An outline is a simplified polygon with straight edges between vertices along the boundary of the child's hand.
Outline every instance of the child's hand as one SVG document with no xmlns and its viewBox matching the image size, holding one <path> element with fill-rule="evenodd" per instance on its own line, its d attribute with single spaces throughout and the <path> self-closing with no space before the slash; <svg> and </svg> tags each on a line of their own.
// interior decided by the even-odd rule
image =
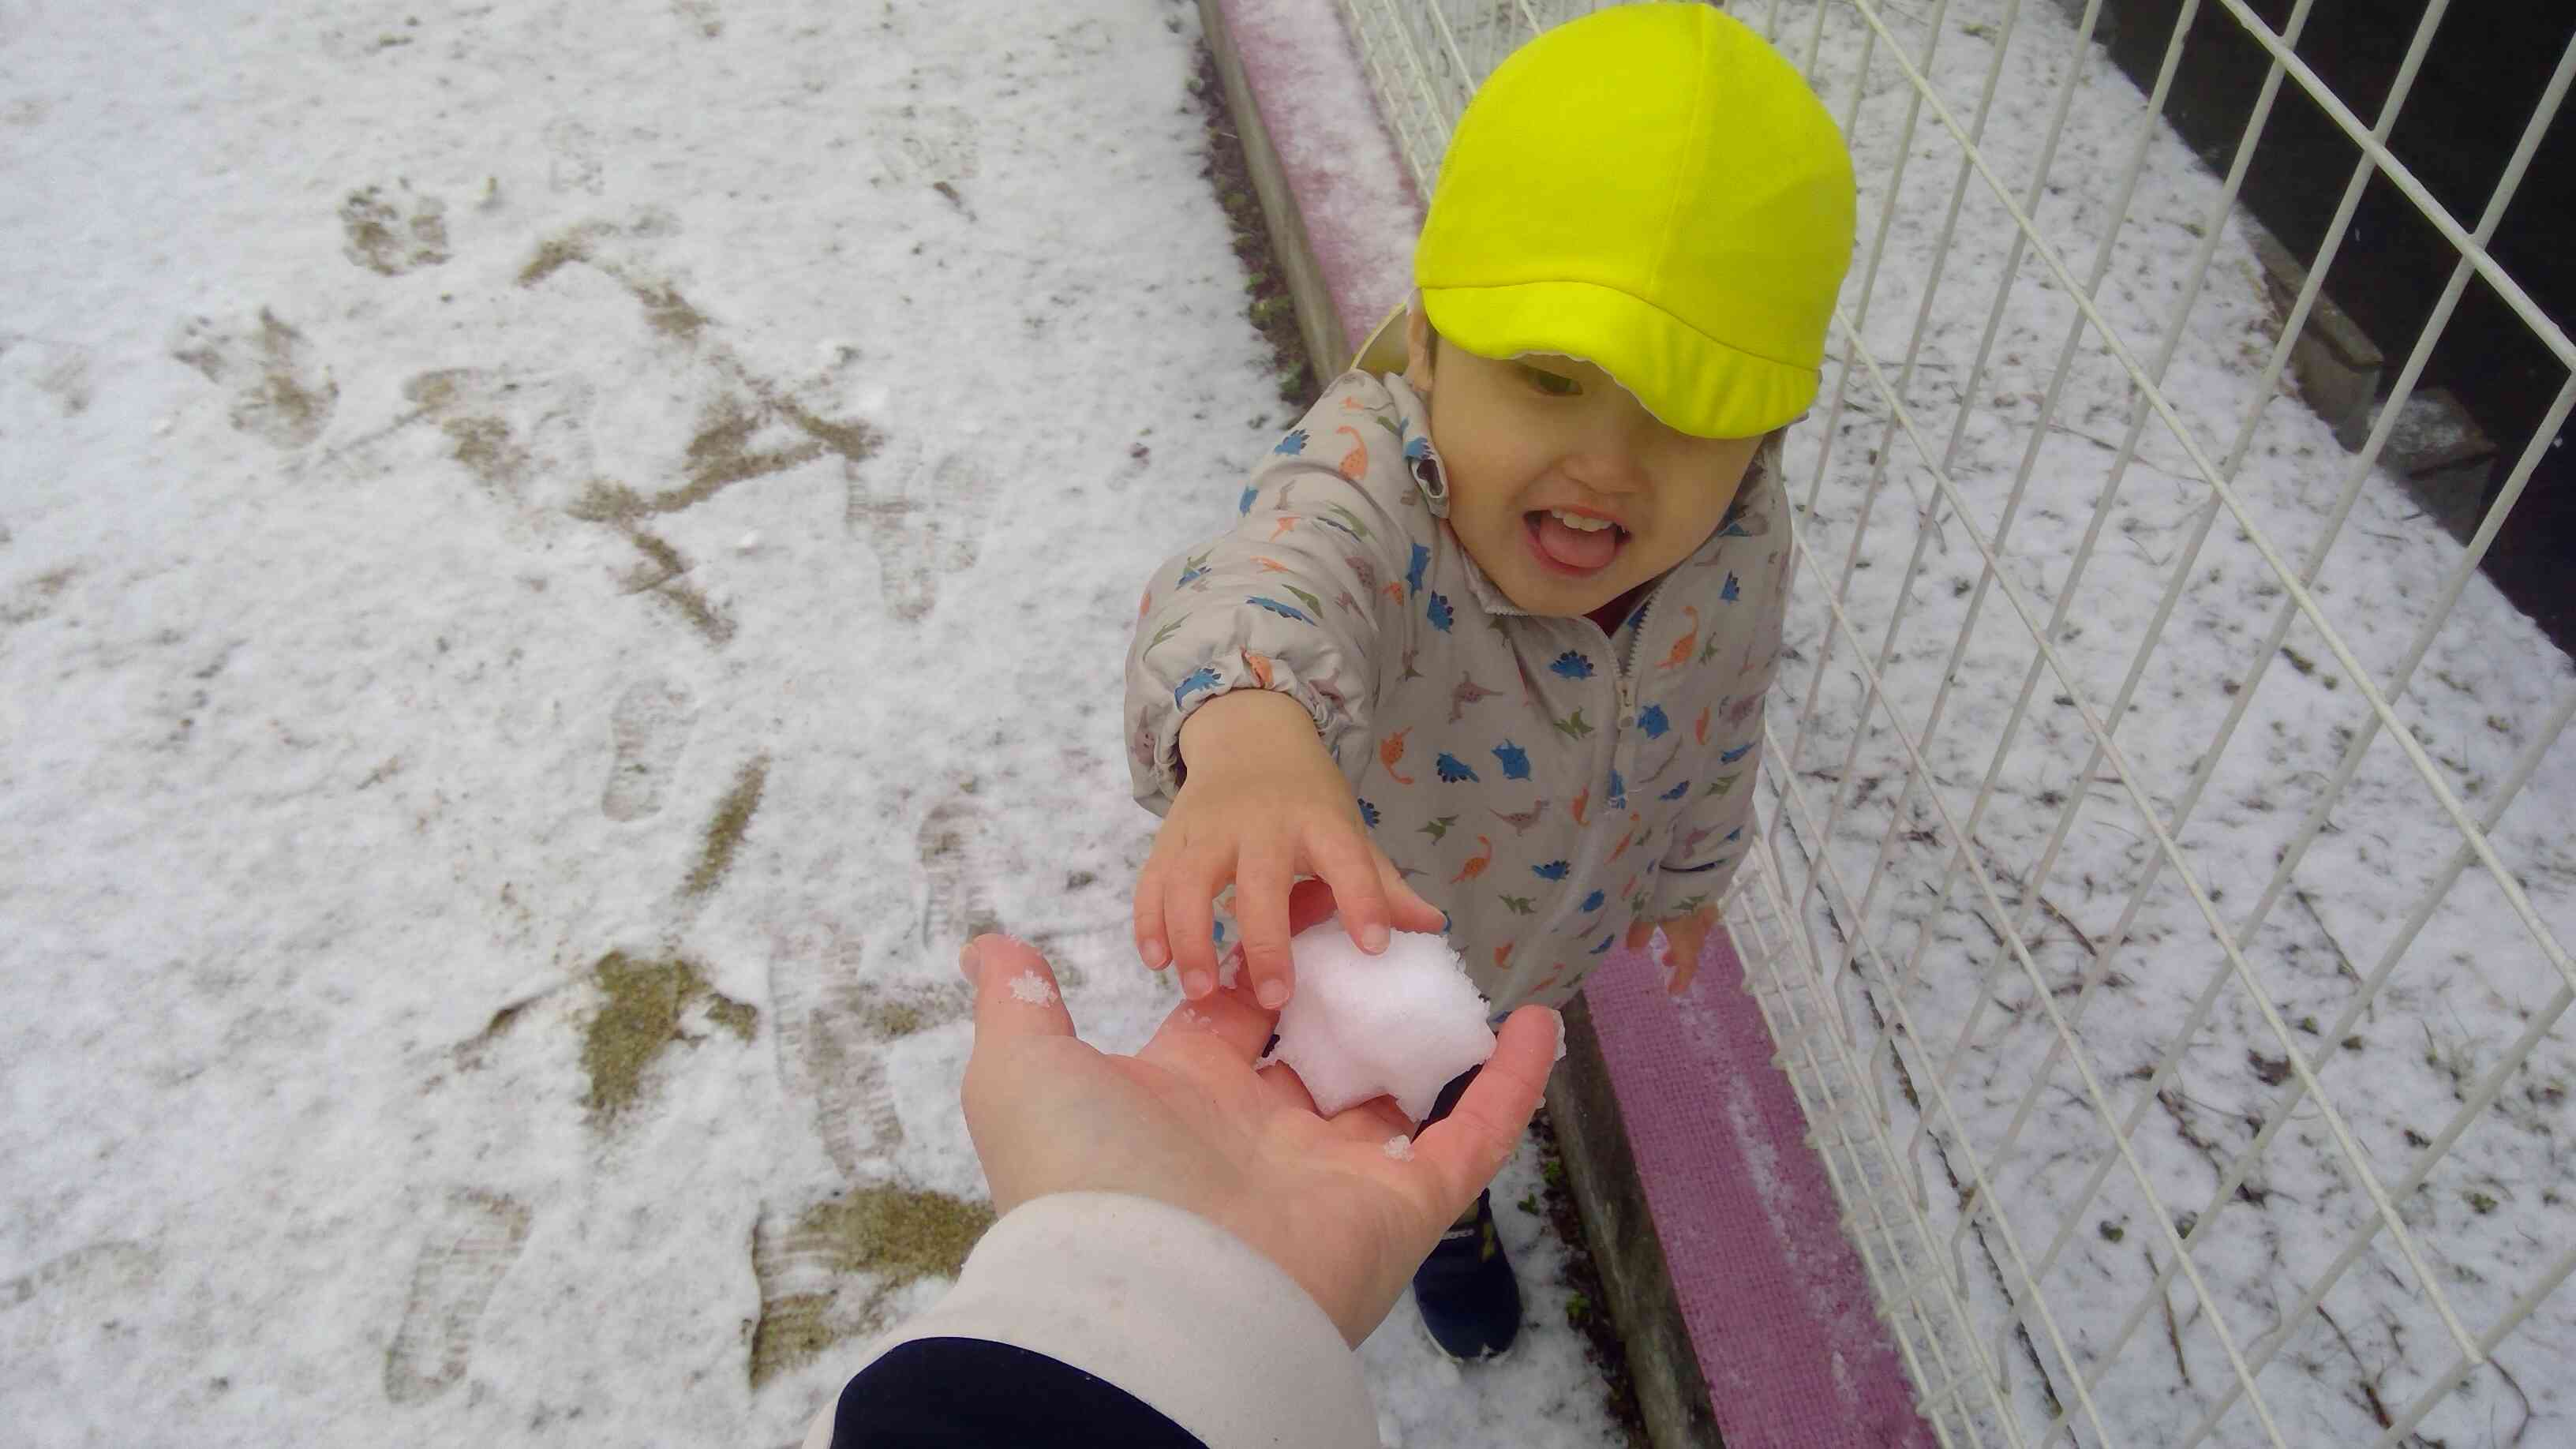
<svg viewBox="0 0 2576 1449">
<path fill-rule="evenodd" d="M 1212 938 L 1213 900 L 1231 881 L 1248 979 L 1240 983 L 1266 1008 L 1277 1010 L 1293 989 L 1288 893 L 1301 874 L 1322 878 L 1353 941 L 1372 953 L 1384 948 L 1389 929 L 1438 932 L 1446 916 L 1413 892 L 1367 834 L 1349 787 L 1300 706 L 1275 693 L 1239 691 L 1208 703 L 1184 727 L 1182 749 L 1189 767 L 1139 878 L 1134 903 L 1135 940 L 1141 961 L 1154 970 L 1177 961 L 1184 995 L 1196 1001 L 1216 989 L 1218 963 Z"/>
<path fill-rule="evenodd" d="M 1677 996 L 1686 992 L 1696 974 L 1702 949 L 1711 930 L 1715 927 L 1717 912 L 1715 906 L 1707 906 L 1689 914 L 1659 922 L 1640 919 L 1631 924 L 1625 938 L 1625 945 L 1631 950 L 1646 947 L 1659 923 L 1669 946 L 1662 962 L 1672 971 L 1667 993 Z"/>
</svg>

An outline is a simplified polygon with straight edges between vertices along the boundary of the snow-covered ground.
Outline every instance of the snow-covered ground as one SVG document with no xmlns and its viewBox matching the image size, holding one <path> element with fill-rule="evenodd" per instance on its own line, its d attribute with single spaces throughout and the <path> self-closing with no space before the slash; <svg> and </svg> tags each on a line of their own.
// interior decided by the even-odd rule
<svg viewBox="0 0 2576 1449">
<path fill-rule="evenodd" d="M 2018 733 L 2006 733 L 2034 648 L 1954 514 L 1924 535 L 1933 479 L 1872 380 L 1855 367 L 1790 448 L 1802 489 L 1832 441 L 1793 608 L 1790 664 L 1769 714 L 1795 782 L 1808 816 L 1765 802 L 1794 895 L 1826 814 L 1839 808 L 1828 853 L 1845 886 L 1803 916 L 1833 969 L 1852 935 L 1872 943 L 1832 987 L 1864 1044 L 1902 1028 L 1907 1076 L 1880 1080 L 1902 1152 L 1921 1100 L 1939 1149 L 1912 1159 L 1943 1235 L 1959 1222 L 1980 1163 L 2013 1243 L 1978 1202 L 1954 1263 L 2026 1434 L 2067 1408 L 2081 1443 L 2179 1444 L 2235 1381 L 2215 1324 L 2248 1356 L 2279 1326 L 2288 1332 L 2258 1383 L 2286 1444 L 2369 1444 L 2450 1366 L 2459 1347 L 2385 1228 L 2314 1311 L 2292 1312 L 2376 1210 L 2336 1139 L 2339 1121 L 2386 1190 L 2467 1335 L 2482 1335 L 2576 1240 L 2576 1030 L 2564 1022 L 2565 982 L 2485 869 L 2472 863 L 2352 1022 L 2342 1022 L 2461 836 L 2384 731 L 2256 930 L 2245 925 L 2369 712 L 2308 621 L 2266 648 L 2285 591 L 2228 514 L 2193 562 L 2182 557 L 2207 494 L 2166 426 L 2151 418 L 2056 641 L 2090 709 L 2104 718 L 2175 569 L 2191 575 L 2116 734 L 2136 781 L 2168 825 L 2231 706 L 2246 714 L 2177 840 L 2278 1015 L 2270 1026 L 2168 867 L 2115 948 L 2123 913 L 2157 847 L 2107 762 L 2080 779 L 2091 745 L 2066 682 L 2044 673 Z M 2045 430 L 2038 425 L 2074 312 L 2065 290 L 2025 253 L 1990 355 L 1969 381 L 2013 231 L 1974 179 L 1905 398 L 1916 428 L 1990 538 L 2037 432 L 2005 571 L 2042 620 L 2057 602 L 2136 405 L 2131 380 L 2088 334 Z M 2217 228 L 2216 262 L 2162 381 L 2209 458 L 2226 459 L 2279 329 L 2240 220 L 2214 213 L 2219 179 L 2161 130 L 2097 299 L 2142 363 L 2153 363 L 2203 241 Z M 2475 577 L 2395 708 L 2467 812 L 2480 816 L 2576 687 L 2568 659 Z M 2368 477 L 2312 592 L 2383 690 L 2462 552 L 2385 473 Z M 2576 1361 L 2576 1288 L 2559 1288 L 2406 1441 L 2457 1445 L 2576 1444 L 2576 1394 L 2552 1365 Z M 1996 793 L 1974 825 L 1979 865 L 2034 946 L 2035 963 L 2115 1117 L 2128 1122 L 2147 1189 L 2116 1162 L 2099 1197 L 2084 1198 L 2112 1137 L 2065 1060 L 2039 1070 L 2058 1033 L 1964 877 L 1943 889 L 1953 843 L 1853 663 L 1877 658 L 1904 586 L 1904 615 L 1883 673 L 1949 816 L 1965 826 L 1991 767 Z M 2141 93 L 2095 53 L 2036 207 L 2038 225 L 2079 280 L 2089 277 L 2143 110 Z M 2283 556 L 2303 564 L 2329 524 L 2353 461 L 2309 410 L 2284 396 L 2264 410 L 2235 486 Z M 1906 358 L 1960 162 L 1926 110 L 1862 334 L 1893 385 Z M 2576 748 L 2547 753 L 2490 837 L 2556 941 L 2576 940 Z M 1982 149 L 2017 199 L 2028 195 L 2073 28 L 2056 5 L 2022 4 Z M 1934 84 L 1964 126 L 2008 22 L 2003 0 L 1882 7 L 1909 58 L 1944 11 Z M 1857 109 L 1864 253 L 1895 170 L 1909 87 L 1880 42 Z M 2212 1218 L 2221 1175 L 2296 1081 L 2293 1044 L 2322 1081 L 2335 1118 L 2309 1096 Z M 1818 68 L 1837 115 L 1847 114 L 1867 30 L 1852 5 L 1825 6 Z M 2497 1097 L 2411 1192 L 2396 1190 L 2526 1030 L 2545 1032 Z M 2213 1302 L 2176 1277 L 2159 1308 L 2148 1285 L 2174 1254 L 2149 1198 L 2186 1231 Z M 2005 1294 L 2053 1251 L 2022 1336 L 2009 1332 Z M 2272 1442 L 2240 1397 L 2208 1442 Z M 1853 641 L 1829 636 L 1826 600 L 1848 564 Z M 1784 48 L 1803 53 L 1817 7 L 1780 6 Z M 2073 827 L 2043 881 L 2029 879 L 2064 811 Z M 1854 913 L 1885 842 L 1890 856 L 1863 920 Z M 1937 731 L 1923 730 L 1946 670 L 1955 680 Z M 2215 980 L 2212 1014 L 2194 1030 L 2185 1018 Z M 2150 1081 L 2170 1045 L 2188 1040 L 2174 1074 Z"/>
<path fill-rule="evenodd" d="M 1202 120 L 1186 92 L 1198 19 L 1187 3 L 794 5 L 753 0 L 96 5 L 0 0 L 0 1019 L 0 1415 L 12 1443 L 786 1443 L 838 1383 L 853 1334 L 926 1301 L 979 1223 L 980 1180 L 954 1104 L 967 1033 L 951 961 L 968 931 L 999 922 L 1046 946 L 1095 1040 L 1132 1047 L 1172 999 L 1125 943 L 1126 889 L 1150 839 L 1117 748 L 1119 667 L 1140 580 L 1167 551 L 1224 524 L 1241 476 L 1286 421 L 1199 158 Z M 1496 1193 L 1532 1305 L 1525 1345 L 1505 1367 L 1463 1374 L 1436 1359 L 1406 1305 L 1363 1351 L 1392 1442 L 1589 1444 L 1614 1435 L 1553 1281 L 1563 1251 L 1517 1203 L 1537 1182 L 1525 1153 Z"/>
</svg>

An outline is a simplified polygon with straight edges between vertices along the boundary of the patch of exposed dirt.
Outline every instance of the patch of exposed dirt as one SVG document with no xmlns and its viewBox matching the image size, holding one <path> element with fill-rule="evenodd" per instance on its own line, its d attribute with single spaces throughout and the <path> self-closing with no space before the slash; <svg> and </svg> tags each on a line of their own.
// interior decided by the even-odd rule
<svg viewBox="0 0 2576 1449">
<path fill-rule="evenodd" d="M 757 1009 L 713 991 L 696 965 L 683 957 L 645 961 L 621 951 L 610 951 L 594 967 L 594 980 L 606 999 L 585 1028 L 581 1063 L 592 1085 L 584 1103 L 604 1126 L 642 1097 L 644 1073 L 669 1045 L 695 1040 L 684 1029 L 684 1014 L 703 998 L 708 1004 L 708 1018 L 749 1042 L 756 1031 Z"/>
</svg>

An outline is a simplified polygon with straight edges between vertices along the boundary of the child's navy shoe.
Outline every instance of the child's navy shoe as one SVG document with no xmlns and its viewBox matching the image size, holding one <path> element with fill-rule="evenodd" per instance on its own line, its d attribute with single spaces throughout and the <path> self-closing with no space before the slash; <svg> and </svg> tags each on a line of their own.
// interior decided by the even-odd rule
<svg viewBox="0 0 2576 1449">
<path fill-rule="evenodd" d="M 1488 1192 L 1479 1196 L 1473 1222 L 1451 1226 L 1414 1276 L 1413 1289 L 1422 1318 L 1434 1342 L 1453 1358 L 1471 1361 L 1500 1355 L 1513 1344 L 1520 1324 L 1522 1305 L 1515 1277 L 1498 1240 Z"/>
</svg>

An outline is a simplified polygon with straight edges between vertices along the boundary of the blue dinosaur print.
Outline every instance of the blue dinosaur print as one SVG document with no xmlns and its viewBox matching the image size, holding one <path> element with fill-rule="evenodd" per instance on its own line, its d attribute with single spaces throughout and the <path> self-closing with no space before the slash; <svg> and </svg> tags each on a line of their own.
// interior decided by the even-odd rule
<svg viewBox="0 0 2576 1449">
<path fill-rule="evenodd" d="M 1625 783 L 1623 776 L 1617 769 L 1613 768 L 1610 775 L 1608 804 L 1615 809 L 1626 809 Z"/>
<path fill-rule="evenodd" d="M 1606 953 L 1615 942 L 1616 938 L 1615 932 L 1612 936 L 1605 936 L 1599 944 L 1592 948 L 1587 954 L 1596 956 Z"/>
<path fill-rule="evenodd" d="M 1186 567 L 1176 579 L 1175 588 L 1185 587 L 1208 574 L 1210 570 L 1205 561 L 1194 561 L 1190 566 Z"/>
<path fill-rule="evenodd" d="M 1403 454 L 1408 462 L 1417 462 L 1429 455 L 1429 439 L 1425 436 L 1416 436 L 1409 439 L 1404 446 Z M 1399 436 L 1403 432 L 1399 425 Z"/>
<path fill-rule="evenodd" d="M 1740 841 L 1743 831 L 1743 827 L 1739 826 L 1724 837 L 1724 843 L 1730 843 Z"/>
<path fill-rule="evenodd" d="M 1303 453 L 1309 436 L 1304 428 L 1296 428 L 1288 432 L 1274 448 L 1275 454 L 1296 456 Z"/>
<path fill-rule="evenodd" d="M 1729 571 L 1720 592 L 1720 598 L 1727 602 L 1737 601 L 1740 595 L 1740 582 L 1738 577 L 1733 571 Z"/>
<path fill-rule="evenodd" d="M 1442 752 L 1436 757 L 1435 768 L 1439 778 L 1445 782 L 1476 781 L 1481 783 L 1480 778 L 1471 767 L 1446 752 Z"/>
<path fill-rule="evenodd" d="M 1492 751 L 1502 766 L 1505 778 L 1511 780 L 1525 780 L 1531 778 L 1531 771 L 1526 750 L 1507 740 Z"/>
<path fill-rule="evenodd" d="M 1748 742 L 1743 745 L 1721 753 L 1720 758 L 1720 764 L 1730 764 L 1739 760 L 1753 748 L 1753 742 Z"/>
<path fill-rule="evenodd" d="M 1241 492 L 1238 503 L 1238 516 L 1247 516 L 1257 498 L 1258 490 L 1256 486 L 1246 485 Z"/>
<path fill-rule="evenodd" d="M 1603 891 L 1595 890 L 1588 895 L 1583 902 L 1581 908 L 1583 913 L 1588 914 L 1599 910 L 1606 903 L 1606 895 Z"/>
<path fill-rule="evenodd" d="M 1312 625 L 1316 622 L 1311 616 L 1295 607 L 1263 596 L 1249 596 L 1246 602 L 1292 620 Z"/>
<path fill-rule="evenodd" d="M 1430 596 L 1426 609 L 1428 620 L 1434 628 L 1444 633 L 1450 631 L 1454 618 L 1452 607 L 1443 595 L 1435 591 Z"/>
<path fill-rule="evenodd" d="M 1679 800 L 1687 794 L 1690 786 L 1690 781 L 1685 779 L 1669 790 L 1661 793 L 1657 796 L 1658 800 L 1667 802 Z"/>
<path fill-rule="evenodd" d="M 1418 595 L 1422 591 L 1425 574 L 1431 555 L 1427 546 L 1415 542 L 1411 547 L 1406 577 L 1409 594 Z"/>
<path fill-rule="evenodd" d="M 1380 812 L 1372 803 L 1363 798 L 1356 801 L 1365 826 L 1374 830 L 1380 822 Z"/>
<path fill-rule="evenodd" d="M 1226 928 L 1223 920 L 1216 920 L 1212 926 L 1212 942 L 1221 949 L 1225 943 L 1226 935 Z"/>
<path fill-rule="evenodd" d="M 1340 519 L 1321 515 L 1311 515 L 1312 521 L 1334 529 L 1357 541 L 1361 541 L 1362 535 Z"/>
<path fill-rule="evenodd" d="M 1570 871 L 1570 863 L 1561 859 L 1533 867 L 1534 873 L 1541 878 L 1552 881 L 1559 881 L 1564 879 Z"/>
<path fill-rule="evenodd" d="M 1578 651 L 1568 650 L 1548 665 L 1549 672 L 1570 680 L 1583 680 L 1593 677 L 1595 670 L 1592 662 Z"/>
<path fill-rule="evenodd" d="M 1221 682 L 1221 677 L 1213 667 L 1203 666 L 1185 676 L 1174 690 L 1175 709 L 1183 708 L 1189 696 L 1197 692 L 1217 688 Z"/>
<path fill-rule="evenodd" d="M 1653 705 L 1646 708 L 1639 716 L 1639 724 L 1648 739 L 1658 739 L 1672 728 L 1661 705 Z"/>
<path fill-rule="evenodd" d="M 1727 524 L 1724 528 L 1720 530 L 1719 537 L 1748 537 L 1752 536 L 1739 520 Z"/>
</svg>

